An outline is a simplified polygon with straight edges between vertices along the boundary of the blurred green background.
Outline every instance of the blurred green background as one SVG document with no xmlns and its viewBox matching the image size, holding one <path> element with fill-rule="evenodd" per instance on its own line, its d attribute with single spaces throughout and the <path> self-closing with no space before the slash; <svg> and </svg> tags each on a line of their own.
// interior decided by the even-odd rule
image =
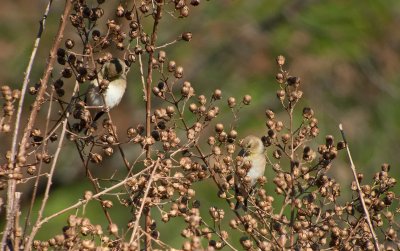
<svg viewBox="0 0 400 251">
<path fill-rule="evenodd" d="M 277 70 L 274 58 L 280 54 L 287 56 L 286 67 L 292 75 L 301 77 L 304 97 L 301 105 L 313 107 L 320 124 L 320 143 L 324 143 L 324 135 L 331 134 L 339 139 L 338 123 L 343 123 L 357 169 L 365 172 L 368 182 L 384 161 L 392 164 L 392 175 L 400 177 L 399 163 L 400 143 L 400 2 L 396 0 L 373 0 L 359 1 L 337 0 L 259 1 L 219 0 L 203 1 L 199 6 L 191 9 L 189 19 L 175 19 L 165 14 L 160 26 L 159 45 L 172 41 L 183 31 L 193 32 L 193 39 L 189 43 L 181 42 L 166 49 L 169 58 L 174 60 L 185 68 L 185 79 L 190 81 L 198 93 L 211 94 L 216 87 L 222 90 L 224 99 L 234 95 L 239 101 L 244 94 L 249 94 L 253 97 L 252 104 L 240 113 L 238 127 L 241 137 L 249 133 L 261 136 L 265 133 L 265 109 L 270 108 L 279 113 L 280 105 L 275 96 L 277 85 L 274 77 Z M 17 88 L 21 86 L 40 20 L 47 1 L 10 1 L 3 1 L 0 10 L 0 82 Z M 81 178 L 81 162 L 77 159 L 72 160 L 70 156 L 76 154 L 76 149 L 71 145 L 64 149 L 62 159 L 65 166 L 58 170 L 48 212 L 62 208 L 75 202 L 91 184 Z M 134 64 L 129 76 L 128 92 L 118 109 L 112 111 L 113 119 L 122 134 L 129 126 L 144 122 L 144 106 L 138 72 L 138 64 Z M 50 47 L 57 28 L 64 1 L 54 1 L 46 26 L 30 80 L 31 86 L 38 81 L 44 69 Z M 342 153 L 333 168 L 332 175 L 338 178 L 341 184 L 348 187 L 351 177 L 346 156 Z M 206 209 L 211 205 L 226 205 L 216 198 L 216 189 L 212 190 L 210 184 L 197 184 L 205 194 L 197 194 Z M 95 168 L 95 172 L 109 176 L 110 171 L 103 171 L 109 166 L 122 168 L 120 155 L 116 154 L 107 159 L 100 170 Z M 61 233 L 60 222 L 65 222 L 65 218 L 59 216 L 48 228 L 58 227 L 50 231 L 40 231 L 38 238 L 47 238 L 56 231 Z M 125 147 L 131 160 L 138 152 L 138 147 Z M 219 121 L 232 121 L 231 114 L 221 113 Z M 114 215 L 126 215 L 125 209 L 112 211 Z M 1 153 L 8 148 L 2 139 Z M 121 225 L 126 223 L 126 218 L 117 219 Z M 66 37 L 73 36 L 70 25 Z M 176 234 L 171 234 L 171 244 L 177 238 Z M 99 211 L 98 223 L 103 222 L 103 217 Z M 161 232 L 171 226 L 160 226 Z M 60 69 L 56 68 L 54 75 L 58 75 Z M 120 1 L 108 1 L 111 5 Z M 32 101 L 30 96 L 26 104 Z"/>
</svg>

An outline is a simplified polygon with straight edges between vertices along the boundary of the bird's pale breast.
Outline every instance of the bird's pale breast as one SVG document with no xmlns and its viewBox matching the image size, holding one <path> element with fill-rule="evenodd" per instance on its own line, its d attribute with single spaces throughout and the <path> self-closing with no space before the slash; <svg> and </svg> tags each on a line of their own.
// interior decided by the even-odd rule
<svg viewBox="0 0 400 251">
<path fill-rule="evenodd" d="M 259 177 L 263 176 L 265 171 L 266 161 L 264 154 L 253 154 L 244 158 L 246 159 L 244 160 L 251 160 L 252 166 L 248 172 L 247 175 L 248 176 L 251 178 L 251 185 L 253 186 L 256 182 Z"/>
<path fill-rule="evenodd" d="M 126 86 L 124 85 L 120 85 L 114 84 L 111 82 L 106 91 L 101 94 L 100 92 L 100 88 L 96 85 L 92 85 L 88 91 L 87 100 L 87 105 L 92 106 L 103 106 L 104 104 L 102 94 L 104 97 L 104 99 L 107 107 L 111 109 L 112 108 L 119 104 L 122 98 L 125 91 Z"/>
</svg>

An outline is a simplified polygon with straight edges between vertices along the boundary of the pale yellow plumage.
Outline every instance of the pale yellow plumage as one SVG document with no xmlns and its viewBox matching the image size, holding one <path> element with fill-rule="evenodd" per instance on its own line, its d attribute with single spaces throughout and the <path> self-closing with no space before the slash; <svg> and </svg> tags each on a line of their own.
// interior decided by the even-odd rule
<svg viewBox="0 0 400 251">
<path fill-rule="evenodd" d="M 126 75 L 129 69 L 126 65 L 121 59 L 114 58 L 104 64 L 101 70 L 98 74 L 97 79 L 93 80 L 90 85 L 86 95 L 86 106 L 99 107 L 94 111 L 98 111 L 94 119 L 94 121 L 100 117 L 103 112 L 98 112 L 106 109 L 111 109 L 119 104 L 125 92 L 127 84 Z M 102 91 L 98 84 L 104 79 L 109 81 L 108 87 Z"/>
<path fill-rule="evenodd" d="M 260 138 L 252 135 L 248 135 L 250 136 L 245 137 L 241 143 L 242 149 L 238 155 L 242 157 L 244 163 L 249 161 L 251 162 L 251 166 L 247 173 L 247 175 L 250 179 L 249 187 L 245 187 L 245 185 L 241 181 L 237 179 L 236 190 L 237 195 L 242 195 L 245 199 L 245 205 L 246 207 L 248 194 L 252 189 L 256 183 L 258 179 L 264 175 L 266 163 L 266 158 L 264 152 L 264 146 Z M 238 202 L 236 205 L 236 210 L 240 206 Z"/>
</svg>

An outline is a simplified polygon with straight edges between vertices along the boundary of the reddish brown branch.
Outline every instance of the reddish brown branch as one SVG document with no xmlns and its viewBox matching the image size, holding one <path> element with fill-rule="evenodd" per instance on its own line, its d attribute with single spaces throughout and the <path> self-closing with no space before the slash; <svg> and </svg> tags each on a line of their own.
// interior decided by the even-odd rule
<svg viewBox="0 0 400 251">
<path fill-rule="evenodd" d="M 161 17 L 161 13 L 163 4 L 163 0 L 157 4 L 156 12 L 154 14 L 154 19 L 153 30 L 151 36 L 148 64 L 148 69 L 146 81 L 146 136 L 148 139 L 151 135 L 151 95 L 153 67 L 153 63 L 155 43 L 157 39 L 157 32 L 159 21 Z M 149 207 L 146 211 L 145 222 L 145 231 L 150 235 L 150 229 L 151 219 L 150 210 Z M 151 250 L 151 239 L 146 234 L 145 239 L 146 250 Z M 151 154 L 149 146 L 150 145 L 146 145 L 146 157 L 149 158 Z"/>
<path fill-rule="evenodd" d="M 61 17 L 59 27 L 53 45 L 51 49 L 50 54 L 46 68 L 44 72 L 40 87 L 38 92 L 34 103 L 27 123 L 21 140 L 18 152 L 16 163 L 12 163 L 11 168 L 16 172 L 20 172 L 20 167 L 21 163 L 18 163 L 18 160 L 26 157 L 27 144 L 29 144 L 29 139 L 31 131 L 35 123 L 37 115 L 45 96 L 47 85 L 49 79 L 55 62 L 57 49 L 58 49 L 62 40 L 68 17 L 72 7 L 72 0 L 66 0 L 64 9 L 63 14 Z M 15 208 L 15 201 L 16 187 L 17 183 L 15 179 L 11 179 L 8 181 L 7 202 L 7 221 L 2 240 L 1 249 L 5 249 L 4 248 L 6 241 L 10 236 L 11 230 L 14 224 L 15 217 L 16 213 L 13 209 Z M 38 36 L 42 35 L 41 34 L 41 29 Z M 14 158 L 14 155 L 11 157 Z M 27 81 L 27 77 L 25 81 Z"/>
</svg>

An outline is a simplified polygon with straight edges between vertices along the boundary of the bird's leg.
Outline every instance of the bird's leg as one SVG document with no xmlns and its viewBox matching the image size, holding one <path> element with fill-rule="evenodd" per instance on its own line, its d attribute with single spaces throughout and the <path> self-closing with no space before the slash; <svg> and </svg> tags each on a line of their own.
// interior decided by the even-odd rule
<svg viewBox="0 0 400 251">
<path fill-rule="evenodd" d="M 102 107 L 102 111 L 105 113 L 107 113 L 111 110 L 110 109 L 107 105 L 103 105 Z"/>
</svg>

